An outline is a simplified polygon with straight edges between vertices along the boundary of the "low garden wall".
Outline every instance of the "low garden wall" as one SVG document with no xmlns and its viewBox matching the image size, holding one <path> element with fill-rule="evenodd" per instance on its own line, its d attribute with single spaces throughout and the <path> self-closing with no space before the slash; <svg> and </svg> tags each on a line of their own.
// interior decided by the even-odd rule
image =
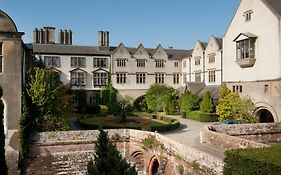
<svg viewBox="0 0 281 175">
<path fill-rule="evenodd" d="M 218 125 L 214 125 L 206 126 L 201 132 L 201 141 L 207 143 L 222 147 L 226 149 L 248 148 L 254 148 L 265 147 L 269 146 L 265 143 L 280 143 L 281 139 L 281 123 L 259 123 L 257 124 L 240 124 Z"/>
<path fill-rule="evenodd" d="M 128 129 L 121 129 L 119 130 L 109 130 L 109 137 L 114 137 L 118 136 L 122 140 L 126 140 L 128 144 L 130 142 L 134 143 L 141 142 L 150 135 L 154 135 L 164 146 L 163 148 L 167 154 L 172 155 L 179 157 L 187 162 L 196 162 L 200 167 L 208 172 L 208 174 L 221 174 L 223 169 L 223 161 L 220 159 L 191 147 L 178 143 L 158 133 Z M 66 151 L 62 150 L 59 152 L 66 152 L 72 149 L 70 145 L 76 145 L 79 147 L 82 145 L 90 145 L 86 147 L 92 147 L 91 145 L 95 142 L 99 131 L 93 130 L 87 130 L 83 131 L 78 131 L 56 132 L 50 132 L 38 133 L 34 138 L 34 144 L 40 147 L 40 146 L 47 147 L 51 146 L 55 146 L 61 149 L 66 149 Z M 82 158 L 85 160 L 78 160 L 80 161 L 84 161 L 88 159 Z"/>
</svg>

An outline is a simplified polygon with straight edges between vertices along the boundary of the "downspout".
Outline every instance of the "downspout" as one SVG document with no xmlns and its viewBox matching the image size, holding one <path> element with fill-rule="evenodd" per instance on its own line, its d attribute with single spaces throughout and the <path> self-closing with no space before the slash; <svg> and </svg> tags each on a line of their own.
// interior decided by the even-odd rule
<svg viewBox="0 0 281 175">
<path fill-rule="evenodd" d="M 220 84 L 222 84 L 223 80 L 223 50 L 222 48 L 220 52 L 221 54 L 221 59 L 220 57 L 221 61 L 221 80 Z"/>
<path fill-rule="evenodd" d="M 205 82 L 205 51 L 203 51 L 203 82 Z"/>
</svg>

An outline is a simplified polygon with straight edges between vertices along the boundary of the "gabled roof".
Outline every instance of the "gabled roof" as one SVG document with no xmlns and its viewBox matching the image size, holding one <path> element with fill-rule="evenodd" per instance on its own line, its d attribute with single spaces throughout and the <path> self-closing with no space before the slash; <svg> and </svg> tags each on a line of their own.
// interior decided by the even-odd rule
<svg viewBox="0 0 281 175">
<path fill-rule="evenodd" d="M 281 0 L 262 0 L 270 9 L 273 13 L 277 15 L 278 18 L 281 18 Z"/>
<path fill-rule="evenodd" d="M 80 68 L 76 68 L 70 71 L 68 72 L 81 72 L 88 73 L 86 71 Z"/>
<path fill-rule="evenodd" d="M 242 36 L 242 37 L 251 38 L 257 38 L 257 36 L 253 34 L 249 33 L 241 33 L 232 41 L 235 41 L 233 42 L 238 41 L 242 39 L 238 39 Z"/>
</svg>

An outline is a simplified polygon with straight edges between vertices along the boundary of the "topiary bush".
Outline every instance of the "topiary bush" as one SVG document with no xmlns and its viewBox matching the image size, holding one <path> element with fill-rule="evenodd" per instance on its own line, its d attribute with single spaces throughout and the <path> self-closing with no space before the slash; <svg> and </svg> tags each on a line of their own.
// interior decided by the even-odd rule
<svg viewBox="0 0 281 175">
<path fill-rule="evenodd" d="M 207 91 L 204 95 L 203 99 L 200 104 L 200 111 L 203 112 L 210 113 L 214 112 L 215 107 L 213 103 L 213 101 L 211 95 L 209 91 Z"/>
<path fill-rule="evenodd" d="M 99 105 L 100 110 L 99 115 L 100 116 L 107 116 L 109 111 L 108 107 L 105 105 Z"/>
<path fill-rule="evenodd" d="M 199 109 L 199 97 L 197 95 L 193 95 L 190 91 L 186 91 L 188 92 L 185 92 L 185 94 L 183 94 L 179 100 L 180 108 L 181 113 L 187 113 L 191 111 L 194 111 Z"/>
<path fill-rule="evenodd" d="M 281 154 L 281 145 L 271 145 L 273 146 L 267 148 L 249 149 L 245 149 L 229 150 L 225 152 L 224 167 L 223 172 L 224 175 L 246 175 L 255 174 L 260 175 L 258 174 L 265 175 L 277 175 L 281 174 L 281 158 L 280 160 Z"/>
</svg>

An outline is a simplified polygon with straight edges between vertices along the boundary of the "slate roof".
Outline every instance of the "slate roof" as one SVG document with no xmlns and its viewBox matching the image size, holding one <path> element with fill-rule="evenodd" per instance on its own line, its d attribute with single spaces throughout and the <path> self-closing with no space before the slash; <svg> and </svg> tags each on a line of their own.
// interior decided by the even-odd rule
<svg viewBox="0 0 281 175">
<path fill-rule="evenodd" d="M 113 54 L 117 47 L 100 48 L 96 46 L 83 46 L 71 45 L 51 44 L 40 44 L 34 43 L 36 44 L 26 44 L 26 47 L 31 48 L 33 48 L 33 52 L 36 53 L 54 54 L 75 55 L 109 55 Z M 164 50 L 167 54 L 169 59 L 180 59 L 188 57 L 190 57 L 192 53 L 192 50 L 186 50 L 168 49 L 164 49 Z M 127 47 L 126 48 L 131 55 L 132 55 L 136 52 L 137 48 L 133 48 Z M 151 57 L 155 49 L 149 48 L 145 48 L 145 49 L 149 54 Z"/>
<path fill-rule="evenodd" d="M 82 46 L 70 45 L 52 44 L 39 44 L 35 43 L 37 44 L 32 44 L 33 48 L 33 52 L 36 53 L 56 54 L 73 55 L 110 55 L 112 52 L 116 47 L 112 48 L 110 47 L 105 49 L 99 49 L 99 47 L 93 46 Z"/>
<path fill-rule="evenodd" d="M 224 47 L 223 46 L 223 40 L 224 39 L 215 37 L 218 43 L 220 48 Z"/>
<path fill-rule="evenodd" d="M 281 0 L 263 0 L 266 5 L 269 6 L 270 9 L 278 16 L 279 16 L 280 19 L 281 17 Z"/>
</svg>

